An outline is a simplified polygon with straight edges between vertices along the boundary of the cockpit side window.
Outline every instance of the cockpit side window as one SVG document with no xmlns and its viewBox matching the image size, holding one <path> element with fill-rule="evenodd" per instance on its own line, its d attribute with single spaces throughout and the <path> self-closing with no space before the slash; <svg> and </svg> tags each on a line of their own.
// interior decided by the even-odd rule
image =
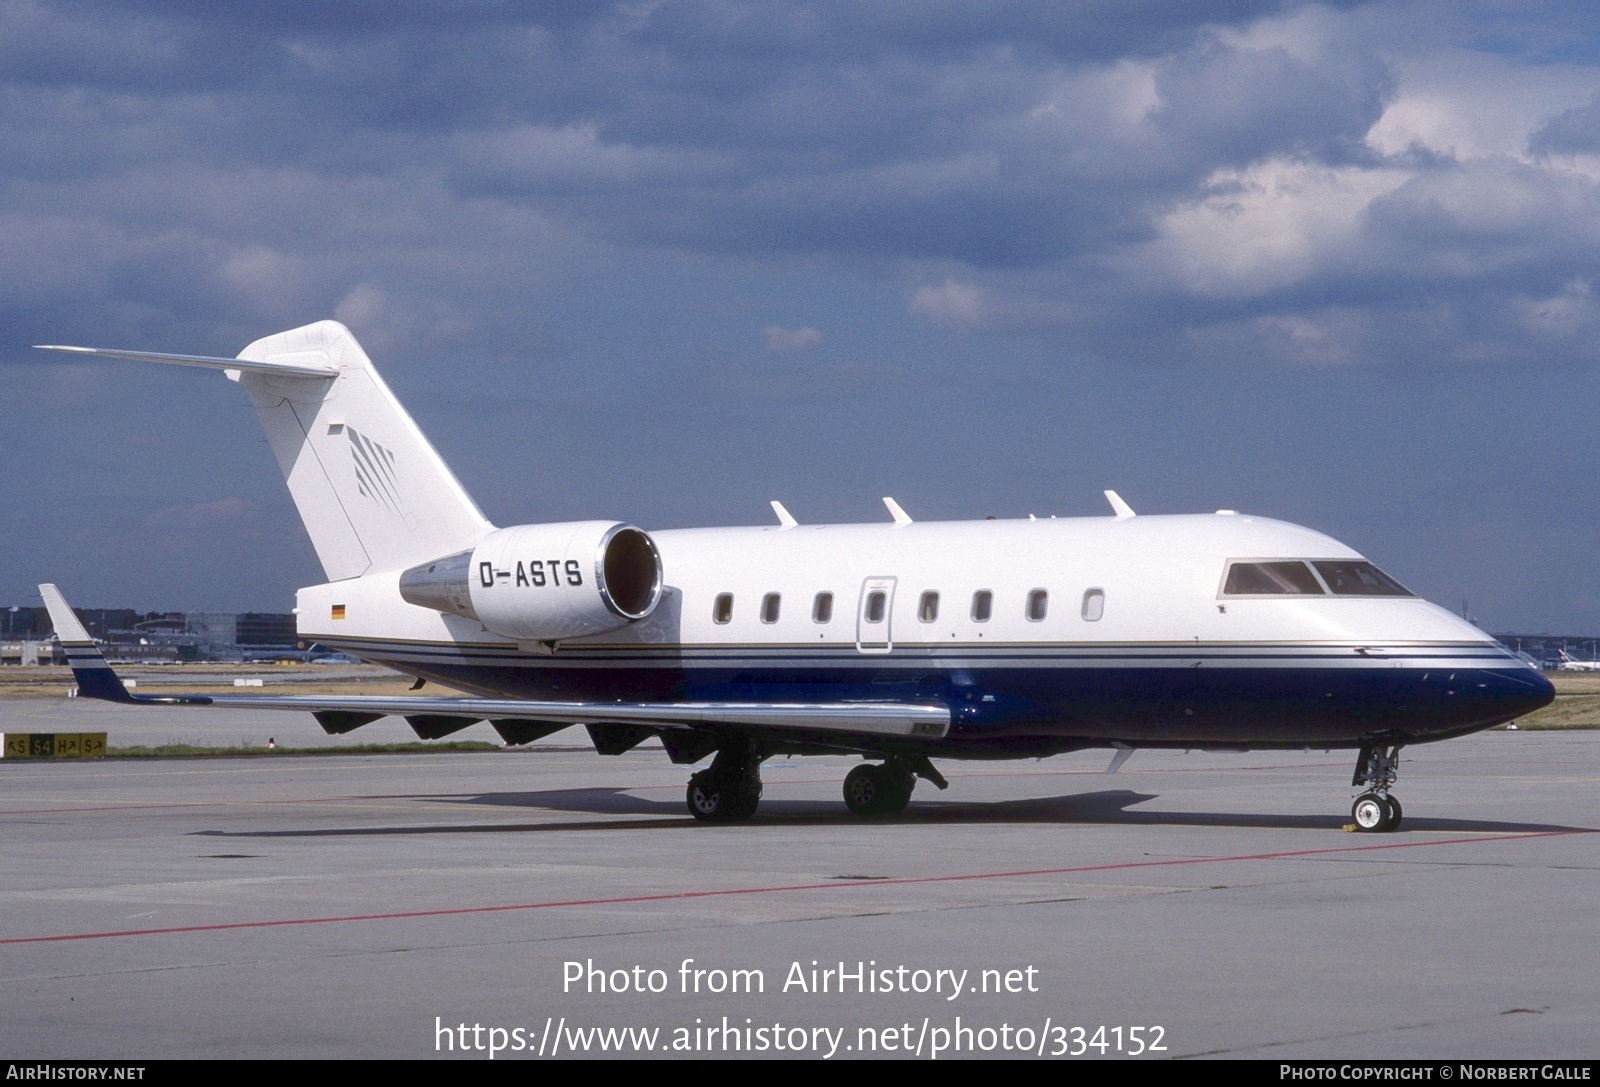
<svg viewBox="0 0 1600 1087">
<path fill-rule="evenodd" d="M 1236 561 L 1229 566 L 1222 595 L 1252 596 L 1257 595 L 1324 595 L 1324 590 L 1309 566 L 1304 561 L 1272 561 L 1264 562 Z"/>
<path fill-rule="evenodd" d="M 1383 596 L 1410 596 L 1415 595 L 1368 561 L 1314 561 L 1317 570 L 1334 595 Z"/>
</svg>

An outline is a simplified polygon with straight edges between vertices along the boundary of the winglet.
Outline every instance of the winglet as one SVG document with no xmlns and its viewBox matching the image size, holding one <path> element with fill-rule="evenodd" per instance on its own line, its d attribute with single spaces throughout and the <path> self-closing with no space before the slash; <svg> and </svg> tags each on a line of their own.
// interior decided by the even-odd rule
<svg viewBox="0 0 1600 1087">
<path fill-rule="evenodd" d="M 100 651 L 55 584 L 39 585 L 40 592 L 67 657 L 82 696 L 117 702 L 136 702 L 107 663 Z"/>
<path fill-rule="evenodd" d="M 795 527 L 799 524 L 779 500 L 771 500 L 770 504 L 779 521 L 781 527 L 786 529 Z"/>
<path fill-rule="evenodd" d="M 1134 752 L 1134 748 L 1128 745 L 1116 742 L 1113 746 L 1116 750 L 1114 755 L 1106 771 L 1107 774 L 1115 774 Z"/>
<path fill-rule="evenodd" d="M 1104 495 L 1112 507 L 1117 520 L 1135 517 L 1135 511 L 1113 490 L 1104 490 Z"/>
<path fill-rule="evenodd" d="M 882 500 L 897 525 L 907 525 L 913 523 L 912 519 L 892 497 L 884 496 Z"/>
</svg>

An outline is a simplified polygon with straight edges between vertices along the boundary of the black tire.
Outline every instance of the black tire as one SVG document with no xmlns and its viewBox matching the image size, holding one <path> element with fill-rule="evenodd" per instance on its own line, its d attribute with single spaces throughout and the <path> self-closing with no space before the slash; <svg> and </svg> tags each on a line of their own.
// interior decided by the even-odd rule
<svg viewBox="0 0 1600 1087">
<path fill-rule="evenodd" d="M 1381 829 L 1387 832 L 1397 830 L 1403 817 L 1403 810 L 1397 797 L 1391 796 L 1385 798 L 1388 815 Z"/>
<path fill-rule="evenodd" d="M 879 769 L 880 787 L 880 799 L 875 813 L 881 815 L 897 815 L 904 811 L 908 804 L 915 786 L 916 778 L 912 774 L 892 771 L 887 766 Z"/>
<path fill-rule="evenodd" d="M 742 788 L 734 789 L 733 802 L 726 817 L 729 822 L 748 821 L 757 812 L 763 788 L 759 782 L 745 784 Z"/>
<path fill-rule="evenodd" d="M 877 814 L 883 788 L 883 782 L 877 765 L 864 764 L 856 767 L 847 774 L 843 784 L 843 792 L 845 803 L 851 812 L 859 816 L 869 816 Z"/>
<path fill-rule="evenodd" d="M 1352 820 L 1359 832 L 1377 832 L 1385 830 L 1390 816 L 1390 808 L 1384 799 L 1377 794 L 1368 792 L 1360 795 L 1352 805 Z"/>
<path fill-rule="evenodd" d="M 742 786 L 716 780 L 705 772 L 692 776 L 686 789 L 686 803 L 691 814 L 698 820 L 709 822 L 735 822 L 748 820 L 754 815 L 759 804 L 762 789 L 759 781 Z"/>
<path fill-rule="evenodd" d="M 725 818 L 726 806 L 724 802 L 724 793 L 708 775 L 697 774 L 691 777 L 687 787 L 686 800 L 689 811 L 697 820 L 711 822 L 720 821 Z"/>
<path fill-rule="evenodd" d="M 882 765 L 863 764 L 853 769 L 847 776 L 843 785 L 844 799 L 851 812 L 859 816 L 882 816 L 898 814 L 908 805 L 915 783 L 914 775 Z"/>
</svg>

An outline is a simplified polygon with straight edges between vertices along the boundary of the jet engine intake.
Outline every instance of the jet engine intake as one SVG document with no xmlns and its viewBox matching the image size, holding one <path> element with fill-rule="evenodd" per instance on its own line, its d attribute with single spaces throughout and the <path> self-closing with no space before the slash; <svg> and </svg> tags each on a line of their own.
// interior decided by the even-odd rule
<svg viewBox="0 0 1600 1087">
<path fill-rule="evenodd" d="M 621 523 L 596 521 L 522 526 L 495 531 L 475 548 L 407 569 L 400 577 L 400 596 L 413 604 L 478 620 L 491 632 L 525 641 L 552 641 L 608 632 L 649 616 L 661 598 L 663 583 L 661 561 L 653 540 L 639 528 Z"/>
</svg>

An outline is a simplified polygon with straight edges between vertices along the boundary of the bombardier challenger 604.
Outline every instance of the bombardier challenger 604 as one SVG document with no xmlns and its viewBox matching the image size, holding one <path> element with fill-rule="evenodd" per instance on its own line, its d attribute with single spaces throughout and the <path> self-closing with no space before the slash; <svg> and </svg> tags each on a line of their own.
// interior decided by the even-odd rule
<svg viewBox="0 0 1600 1087">
<path fill-rule="evenodd" d="M 460 697 L 131 695 L 52 584 L 40 587 L 84 695 L 126 703 L 265 707 L 310 712 L 328 733 L 344 733 L 387 715 L 402 715 L 423 738 L 437 738 L 486 720 L 512 745 L 583 724 L 600 754 L 619 754 L 654 736 L 675 764 L 710 763 L 688 778 L 687 807 L 698 820 L 748 820 L 761 800 L 760 764 L 772 755 L 857 754 L 865 760 L 844 778 L 844 802 L 859 816 L 892 815 L 906 808 L 918 779 L 947 787 L 933 760 L 1031 758 L 1095 747 L 1114 748 L 1113 769 L 1135 749 L 1355 749 L 1353 823 L 1363 831 L 1394 830 L 1403 813 L 1391 791 L 1402 746 L 1456 737 L 1512 720 L 1552 701 L 1550 682 L 1474 626 L 1419 598 L 1347 545 L 1303 527 L 1226 510 L 1204 515 L 1140 516 L 1109 490 L 1110 517 L 917 523 L 891 498 L 883 524 L 802 525 L 775 501 L 776 525 L 648 532 L 614 519 L 498 528 L 485 518 L 341 324 L 328 320 L 254 341 L 234 359 L 71 347 L 49 349 L 220 369 L 250 395 L 328 580 L 297 592 L 300 637 L 464 693 Z"/>
</svg>

